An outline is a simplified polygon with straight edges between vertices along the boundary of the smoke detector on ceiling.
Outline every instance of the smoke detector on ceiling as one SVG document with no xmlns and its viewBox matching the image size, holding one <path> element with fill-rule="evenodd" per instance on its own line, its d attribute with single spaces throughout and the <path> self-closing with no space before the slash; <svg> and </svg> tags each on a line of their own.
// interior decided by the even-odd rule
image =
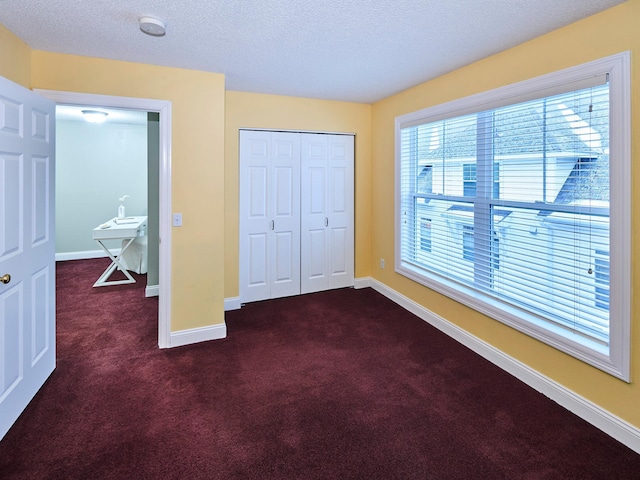
<svg viewBox="0 0 640 480">
<path fill-rule="evenodd" d="M 160 37 L 165 35 L 166 31 L 165 24 L 161 21 L 155 18 L 151 17 L 140 17 L 139 22 L 140 30 L 145 33 L 152 36 Z"/>
</svg>

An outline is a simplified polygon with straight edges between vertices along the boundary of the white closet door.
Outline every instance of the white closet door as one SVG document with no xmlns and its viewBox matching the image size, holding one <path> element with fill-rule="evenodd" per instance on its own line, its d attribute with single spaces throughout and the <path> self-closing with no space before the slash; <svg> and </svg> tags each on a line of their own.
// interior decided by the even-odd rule
<svg viewBox="0 0 640 480">
<path fill-rule="evenodd" d="M 275 298 L 300 294 L 300 140 L 299 135 L 292 133 L 283 133 L 273 132 L 272 137 L 272 173 L 270 198 L 272 207 L 271 211 L 273 244 L 271 248 L 271 298 Z"/>
<path fill-rule="evenodd" d="M 329 217 L 328 228 L 331 259 L 329 266 L 329 288 L 340 288 L 354 285 L 354 137 L 343 135 L 329 135 L 328 140 L 328 164 L 329 180 L 328 185 Z"/>
<path fill-rule="evenodd" d="M 327 183 L 327 138 L 323 135 L 303 134 L 301 145 L 302 150 L 301 189 L 302 193 L 301 204 L 301 230 L 302 234 L 301 249 L 301 293 L 307 293 L 329 289 L 328 275 L 330 256 L 328 250 L 326 229 L 325 225 L 328 221 Z"/>
<path fill-rule="evenodd" d="M 270 229 L 269 194 L 269 186 L 270 168 L 269 157 L 271 149 L 270 143 L 270 132 L 248 132 L 240 131 L 240 150 L 241 154 L 239 175 L 240 185 L 239 211 L 240 215 L 240 247 L 239 251 L 240 263 L 240 292 L 242 301 L 246 302 L 270 298 L 269 241 L 268 237 Z"/>
<path fill-rule="evenodd" d="M 240 196 L 239 203 L 240 225 L 240 294 L 242 302 L 247 302 L 298 294 L 300 293 L 300 241 L 299 178 L 300 174 L 299 139 L 298 134 L 255 131 L 240 131 Z"/>
<path fill-rule="evenodd" d="M 308 293 L 322 290 L 352 286 L 354 282 L 354 174 L 354 137 L 343 135 L 302 134 L 301 209 L 301 293 Z"/>
</svg>

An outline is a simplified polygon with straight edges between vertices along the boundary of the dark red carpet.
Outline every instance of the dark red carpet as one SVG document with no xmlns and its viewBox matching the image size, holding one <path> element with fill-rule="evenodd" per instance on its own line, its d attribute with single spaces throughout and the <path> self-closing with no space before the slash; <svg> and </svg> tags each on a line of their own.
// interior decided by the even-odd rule
<svg viewBox="0 0 640 480">
<path fill-rule="evenodd" d="M 93 289 L 92 284 L 106 265 L 103 259 L 67 262 L 58 265 L 58 368 L 0 444 L 0 479 L 434 479 L 640 479 L 640 456 L 536 392 L 370 289 L 346 289 L 256 303 L 227 314 L 228 339 L 168 350 L 157 349 L 157 300 L 144 298 L 144 280 L 134 285 Z"/>
</svg>

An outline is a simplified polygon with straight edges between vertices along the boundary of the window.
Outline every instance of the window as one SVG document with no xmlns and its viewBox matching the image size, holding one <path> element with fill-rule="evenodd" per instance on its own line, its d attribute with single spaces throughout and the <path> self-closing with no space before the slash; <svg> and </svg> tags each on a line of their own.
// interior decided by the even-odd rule
<svg viewBox="0 0 640 480">
<path fill-rule="evenodd" d="M 472 197 L 476 195 L 477 182 L 476 175 L 476 164 L 472 163 L 468 164 L 463 164 L 463 195 Z M 493 166 L 493 199 L 499 199 L 499 163 L 495 162 Z"/>
<path fill-rule="evenodd" d="M 627 261 L 630 250 L 629 213 L 630 203 L 629 54 L 623 54 L 396 118 L 396 195 L 396 269 L 400 273 L 618 377 L 628 380 L 629 359 L 630 277 Z"/>
<path fill-rule="evenodd" d="M 468 163 L 463 165 L 463 195 L 473 197 L 476 195 L 476 163 Z"/>
</svg>

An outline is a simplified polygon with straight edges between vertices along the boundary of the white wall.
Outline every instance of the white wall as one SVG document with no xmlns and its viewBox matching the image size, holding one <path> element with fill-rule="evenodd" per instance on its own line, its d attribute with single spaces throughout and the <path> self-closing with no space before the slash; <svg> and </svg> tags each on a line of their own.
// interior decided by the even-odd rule
<svg viewBox="0 0 640 480">
<path fill-rule="evenodd" d="M 147 125 L 139 125 L 112 123 L 92 124 L 82 121 L 57 119 L 56 127 L 56 253 L 99 251 L 99 246 L 92 238 L 92 229 L 117 215 L 118 198 L 126 194 L 130 196 L 125 202 L 127 215 L 147 215 Z"/>
</svg>

